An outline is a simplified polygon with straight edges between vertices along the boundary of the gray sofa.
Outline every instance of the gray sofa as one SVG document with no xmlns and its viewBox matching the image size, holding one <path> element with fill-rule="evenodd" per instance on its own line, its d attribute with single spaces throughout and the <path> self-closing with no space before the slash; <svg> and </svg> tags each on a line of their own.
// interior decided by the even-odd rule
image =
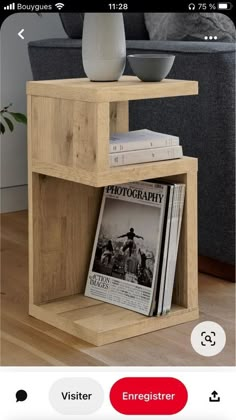
<svg viewBox="0 0 236 420">
<path fill-rule="evenodd" d="M 185 155 L 193 156 L 199 158 L 199 181 L 198 185 L 199 197 L 199 254 L 227 263 L 234 264 L 235 245 L 234 230 L 235 211 L 234 204 L 234 179 L 235 148 L 234 117 L 235 45 L 231 43 L 214 42 L 166 41 L 150 41 L 146 30 L 143 14 L 124 14 L 127 44 L 127 54 L 146 52 L 170 52 L 176 55 L 176 60 L 168 78 L 199 80 L 199 96 L 170 98 L 156 100 L 134 101 L 130 103 L 130 130 L 145 128 L 180 136 Z M 81 50 L 82 23 L 81 14 L 64 14 L 61 17 L 65 30 L 70 37 L 63 39 L 47 39 L 29 43 L 29 54 L 34 80 L 84 77 Z M 127 63 L 125 74 L 133 74 Z"/>
</svg>

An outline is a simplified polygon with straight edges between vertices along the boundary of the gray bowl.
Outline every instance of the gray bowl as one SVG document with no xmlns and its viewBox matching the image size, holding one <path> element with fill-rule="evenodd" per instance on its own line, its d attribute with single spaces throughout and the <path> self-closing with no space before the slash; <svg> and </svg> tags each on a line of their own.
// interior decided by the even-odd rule
<svg viewBox="0 0 236 420">
<path fill-rule="evenodd" d="M 147 82 L 159 82 L 167 76 L 171 69 L 175 59 L 175 55 L 163 54 L 135 54 L 133 55 L 128 55 L 128 60 L 133 71 L 136 76 L 141 80 Z"/>
</svg>

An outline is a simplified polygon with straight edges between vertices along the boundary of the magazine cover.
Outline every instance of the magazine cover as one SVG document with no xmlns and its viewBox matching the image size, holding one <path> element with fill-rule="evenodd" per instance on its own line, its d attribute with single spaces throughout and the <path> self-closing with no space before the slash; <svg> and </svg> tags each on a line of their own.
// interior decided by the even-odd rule
<svg viewBox="0 0 236 420">
<path fill-rule="evenodd" d="M 85 295 L 91 297 L 148 315 L 152 315 L 151 310 L 153 300 L 156 296 L 156 274 L 159 268 L 159 259 L 167 192 L 167 186 L 143 181 L 141 182 L 109 186 L 105 188 L 98 223 L 86 287 Z"/>
</svg>

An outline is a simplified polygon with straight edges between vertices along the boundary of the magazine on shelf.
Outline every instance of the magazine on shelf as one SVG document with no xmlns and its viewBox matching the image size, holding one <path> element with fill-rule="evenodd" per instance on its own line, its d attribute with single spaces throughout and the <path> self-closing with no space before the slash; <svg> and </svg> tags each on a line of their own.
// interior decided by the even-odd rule
<svg viewBox="0 0 236 420">
<path fill-rule="evenodd" d="M 112 134 L 110 141 L 110 153 L 126 152 L 131 151 L 164 147 L 175 146 L 179 145 L 179 137 L 162 133 L 157 132 L 147 129 L 138 130 L 122 133 L 116 133 Z"/>
<path fill-rule="evenodd" d="M 163 300 L 166 280 L 166 276 L 167 264 L 168 254 L 170 246 L 174 246 L 170 242 L 171 221 L 174 196 L 174 189 L 175 189 L 174 185 L 167 185 L 168 191 L 168 198 L 166 210 L 166 223 L 164 232 L 163 236 L 162 253 L 163 251 L 161 267 L 159 271 L 158 278 L 158 284 L 156 296 L 156 309 L 155 314 L 160 315 L 162 314 Z"/>
<path fill-rule="evenodd" d="M 185 195 L 185 184 L 175 184 L 175 191 L 173 200 L 173 204 L 171 220 L 170 237 L 170 245 L 168 250 L 168 254 L 166 266 L 166 277 L 164 290 L 162 304 L 161 314 L 165 314 L 169 312 L 171 308 L 172 299 L 177 259 L 178 250 L 181 228 L 183 212 Z"/>
<path fill-rule="evenodd" d="M 156 304 L 158 274 L 160 267 L 160 258 L 168 192 L 168 185 L 143 181 L 132 183 L 105 187 L 101 207 L 88 276 L 85 292 L 86 296 L 100 300 L 148 315 L 153 315 Z"/>
<path fill-rule="evenodd" d="M 163 256 L 161 268 L 159 275 L 157 295 L 157 309 L 156 314 L 161 315 L 166 313 L 170 310 L 173 291 L 175 274 L 175 269 L 178 250 L 178 236 L 180 235 L 180 231 L 182 216 L 184 197 L 185 185 L 183 184 L 170 183 L 160 180 L 167 184 L 169 189 L 169 199 L 167 209 L 167 222 L 165 232 L 165 236 L 163 239 Z"/>
<path fill-rule="evenodd" d="M 115 153 L 109 153 L 109 160 L 110 166 L 120 166 L 141 163 L 157 161 L 168 160 L 173 159 L 182 158 L 183 156 L 182 146 L 173 146 L 169 147 L 161 147 L 144 150 L 131 151 Z"/>
</svg>

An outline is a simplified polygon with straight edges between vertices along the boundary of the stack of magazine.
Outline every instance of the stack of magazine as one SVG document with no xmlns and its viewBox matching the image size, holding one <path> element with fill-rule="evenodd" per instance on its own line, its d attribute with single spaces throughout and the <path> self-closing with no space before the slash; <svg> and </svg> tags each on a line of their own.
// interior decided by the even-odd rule
<svg viewBox="0 0 236 420">
<path fill-rule="evenodd" d="M 185 193 L 185 184 L 163 182 L 152 180 L 105 187 L 101 207 L 85 292 L 86 296 L 116 305 L 150 316 L 166 314 L 170 311 L 174 284 L 175 272 Z"/>
<path fill-rule="evenodd" d="M 109 161 L 111 166 L 120 166 L 138 163 L 175 159 L 183 157 L 183 153 L 182 148 L 179 144 L 179 138 L 175 136 L 156 132 L 146 129 L 132 131 L 125 133 L 117 133 L 112 135 L 110 140 Z"/>
</svg>

